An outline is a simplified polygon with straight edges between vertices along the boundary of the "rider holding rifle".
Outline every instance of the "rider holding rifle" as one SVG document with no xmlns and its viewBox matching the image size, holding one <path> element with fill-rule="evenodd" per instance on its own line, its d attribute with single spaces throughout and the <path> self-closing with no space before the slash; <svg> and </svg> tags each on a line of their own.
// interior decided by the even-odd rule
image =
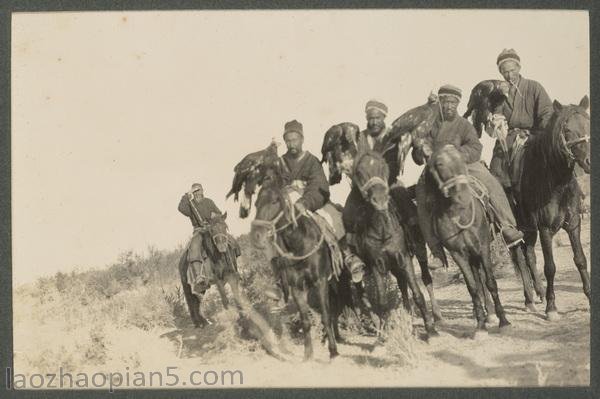
<svg viewBox="0 0 600 399">
<path fill-rule="evenodd" d="M 189 264 L 188 273 L 188 281 L 196 293 L 201 294 L 209 288 L 213 275 L 211 261 L 208 256 L 205 245 L 205 240 L 211 239 L 207 232 L 208 223 L 213 213 L 220 214 L 222 213 L 211 199 L 204 197 L 202 184 L 194 183 L 189 191 L 184 194 L 179 203 L 178 210 L 184 215 L 189 217 L 194 228 L 192 237 L 187 247 L 187 260 Z"/>
</svg>

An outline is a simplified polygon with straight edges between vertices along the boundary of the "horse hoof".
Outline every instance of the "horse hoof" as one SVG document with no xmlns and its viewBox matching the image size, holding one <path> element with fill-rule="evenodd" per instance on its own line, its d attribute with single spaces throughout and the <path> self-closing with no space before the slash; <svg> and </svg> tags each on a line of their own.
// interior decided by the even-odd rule
<svg viewBox="0 0 600 399">
<path fill-rule="evenodd" d="M 560 320 L 560 316 L 557 311 L 548 311 L 546 314 L 546 319 L 549 321 L 556 321 Z"/>
<path fill-rule="evenodd" d="M 339 353 L 336 351 L 332 353 L 330 353 L 330 362 L 332 362 L 337 358 L 339 357 Z"/>
<path fill-rule="evenodd" d="M 512 329 L 512 325 L 510 322 L 506 321 L 504 323 L 500 323 L 499 326 L 500 332 L 502 333 L 510 331 Z"/>
<path fill-rule="evenodd" d="M 489 335 L 487 330 L 476 330 L 473 337 L 474 340 L 481 340 L 486 339 Z"/>
<path fill-rule="evenodd" d="M 530 304 L 526 304 L 526 310 L 533 313 L 536 313 L 538 310 L 534 303 L 528 303 Z"/>
<path fill-rule="evenodd" d="M 435 318 L 435 325 L 442 326 L 446 325 L 447 323 L 446 319 L 442 317 L 440 318 Z"/>
<path fill-rule="evenodd" d="M 439 332 L 434 328 L 432 328 L 427 331 L 428 335 L 427 336 L 428 341 L 432 341 L 431 340 L 436 338 L 440 336 Z"/>
<path fill-rule="evenodd" d="M 486 318 L 486 324 L 495 325 L 499 323 L 499 320 L 497 316 L 493 314 L 488 314 Z"/>
</svg>

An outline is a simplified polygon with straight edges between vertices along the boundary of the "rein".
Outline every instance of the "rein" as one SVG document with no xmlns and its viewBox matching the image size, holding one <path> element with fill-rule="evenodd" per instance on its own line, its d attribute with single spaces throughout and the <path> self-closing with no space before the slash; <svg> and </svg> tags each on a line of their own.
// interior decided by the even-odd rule
<svg viewBox="0 0 600 399">
<path fill-rule="evenodd" d="M 268 236 L 272 237 L 272 243 L 279 255 L 287 260 L 300 261 L 306 259 L 316 253 L 322 245 L 324 241 L 324 232 L 320 229 L 320 236 L 318 241 L 314 248 L 313 248 L 307 253 L 303 255 L 296 255 L 283 249 L 278 243 L 278 238 L 277 233 L 282 231 L 292 225 L 297 228 L 297 218 L 295 214 L 291 217 L 295 220 L 289 221 L 288 219 L 283 226 L 277 228 L 277 224 L 284 216 L 284 212 L 282 209 L 273 220 L 253 220 L 251 223 L 252 226 L 267 228 L 268 232 Z M 309 210 L 307 213 L 311 214 Z"/>
</svg>

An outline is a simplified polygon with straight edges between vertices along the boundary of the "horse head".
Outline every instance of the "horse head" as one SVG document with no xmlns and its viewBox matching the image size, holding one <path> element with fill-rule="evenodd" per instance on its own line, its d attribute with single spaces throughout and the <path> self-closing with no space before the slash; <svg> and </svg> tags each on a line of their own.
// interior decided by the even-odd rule
<svg viewBox="0 0 600 399">
<path fill-rule="evenodd" d="M 357 157 L 354 168 L 353 177 L 353 182 L 359 188 L 363 198 L 371 204 L 375 209 L 380 211 L 388 209 L 389 199 L 389 188 L 387 183 L 389 174 L 388 166 L 383 157 L 377 152 L 370 151 L 361 154 Z"/>
<path fill-rule="evenodd" d="M 213 243 L 217 249 L 221 253 L 225 253 L 228 247 L 229 241 L 228 227 L 225 221 L 227 216 L 226 212 L 222 215 L 213 212 L 209 221 L 209 225 L 208 230 L 211 237 Z"/>
<path fill-rule="evenodd" d="M 255 203 L 256 211 L 256 215 L 251 224 L 251 241 L 254 246 L 259 249 L 265 249 L 267 246 L 268 239 L 274 235 L 276 231 L 276 225 L 283 216 L 287 216 L 291 211 L 291 206 L 284 195 L 285 179 L 282 172 L 281 164 L 279 163 L 270 166 L 265 169 L 265 174 Z"/>
<path fill-rule="evenodd" d="M 339 183 L 341 180 L 342 174 L 351 175 L 354 158 L 357 152 L 357 138 L 360 130 L 357 125 L 349 122 L 344 122 L 331 127 L 325 134 L 321 152 L 322 156 L 321 163 L 327 162 L 329 169 L 329 184 L 332 185 Z"/>
<path fill-rule="evenodd" d="M 587 95 L 582 98 L 578 105 L 571 105 L 563 106 L 558 101 L 554 101 L 554 111 L 558 114 L 556 128 L 559 129 L 558 133 L 567 156 L 580 166 L 588 175 L 591 171 L 590 152 L 590 146 L 589 142 L 590 134 L 590 119 L 587 110 L 589 107 L 589 99 Z"/>
<path fill-rule="evenodd" d="M 432 178 L 432 182 L 443 197 L 448 198 L 454 203 L 464 205 L 470 203 L 472 195 L 469 189 L 469 182 L 466 162 L 463 159 L 459 151 L 452 145 L 447 145 L 442 148 L 434 152 L 429 159 L 427 168 L 429 176 Z"/>
</svg>

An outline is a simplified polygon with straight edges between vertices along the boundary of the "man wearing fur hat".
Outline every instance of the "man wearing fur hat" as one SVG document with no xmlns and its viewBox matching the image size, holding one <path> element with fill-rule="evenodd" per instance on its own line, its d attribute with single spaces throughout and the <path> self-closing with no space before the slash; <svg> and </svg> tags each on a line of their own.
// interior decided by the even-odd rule
<svg viewBox="0 0 600 399">
<path fill-rule="evenodd" d="M 457 107 L 462 96 L 461 89 L 451 85 L 444 85 L 439 89 L 438 94 L 441 110 L 441 117 L 431 130 L 429 140 L 420 148 L 414 149 L 417 153 L 416 159 L 420 159 L 421 163 L 427 160 L 433 152 L 449 144 L 456 147 L 467 164 L 469 174 L 477 178 L 486 187 L 489 194 L 491 206 L 495 209 L 495 213 L 502 228 L 502 234 L 509 247 L 521 242 L 523 235 L 516 227 L 516 222 L 505 193 L 497 180 L 480 161 L 481 153 L 483 147 L 472 124 L 457 113 Z M 441 245 L 432 233 L 432 209 L 429 200 L 431 196 L 424 183 L 424 172 L 420 178 L 416 188 L 417 206 L 420 227 L 433 253 L 438 253 Z"/>
<path fill-rule="evenodd" d="M 285 178 L 292 189 L 297 193 L 298 197 L 293 204 L 298 214 L 304 214 L 308 211 L 314 212 L 321 210 L 325 212 L 332 226 L 341 251 L 344 258 L 344 263 L 351 273 L 355 282 L 361 281 L 364 267 L 362 261 L 349 251 L 344 238 L 346 233 L 342 221 L 341 211 L 329 201 L 330 194 L 329 187 L 322 165 L 317 157 L 303 149 L 304 136 L 302 123 L 295 120 L 285 123 L 283 137 L 288 150 L 281 158 L 284 169 Z M 267 295 L 275 300 L 279 300 L 279 290 L 267 290 Z"/>
<path fill-rule="evenodd" d="M 500 73 L 510 85 L 508 98 L 493 112 L 506 121 L 508 129 L 508 133 L 506 137 L 506 154 L 499 141 L 496 143 L 490 165 L 490 171 L 497 178 L 508 193 L 515 189 L 519 179 L 518 172 L 521 155 L 519 150 L 529 135 L 545 128 L 553 112 L 552 102 L 546 91 L 541 84 L 536 81 L 524 78 L 520 75 L 521 65 L 521 59 L 514 49 L 504 49 L 497 58 L 497 65 Z"/>
</svg>

